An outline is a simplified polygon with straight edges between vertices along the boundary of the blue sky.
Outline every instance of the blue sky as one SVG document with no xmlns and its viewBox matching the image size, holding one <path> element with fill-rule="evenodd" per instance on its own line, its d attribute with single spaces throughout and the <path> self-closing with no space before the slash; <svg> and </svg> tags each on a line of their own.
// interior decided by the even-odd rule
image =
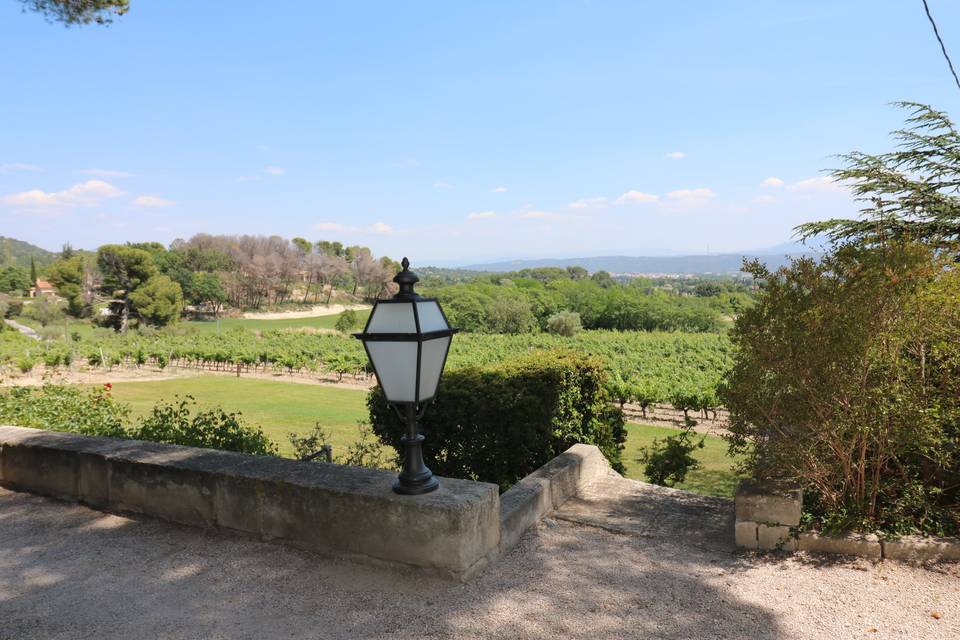
<svg viewBox="0 0 960 640">
<path fill-rule="evenodd" d="M 952 82 L 919 1 L 687 2 L 242 2 L 131 0 L 132 11 L 109 27 L 63 28 L 21 11 L 19 1 L 0 0 L 0 233 L 56 250 L 64 242 L 91 249 L 105 242 L 155 240 L 166 242 L 198 232 L 275 234 L 364 244 L 391 256 L 409 255 L 414 262 L 464 263 L 492 258 L 733 251 L 783 243 L 797 223 L 856 211 L 847 193 L 823 178 L 822 170 L 838 164 L 831 155 L 855 149 L 873 152 L 890 148 L 887 133 L 903 119 L 888 103 L 905 99 L 930 103 L 955 115 L 960 92 Z M 930 0 L 949 50 L 960 59 L 960 4 Z"/>
</svg>

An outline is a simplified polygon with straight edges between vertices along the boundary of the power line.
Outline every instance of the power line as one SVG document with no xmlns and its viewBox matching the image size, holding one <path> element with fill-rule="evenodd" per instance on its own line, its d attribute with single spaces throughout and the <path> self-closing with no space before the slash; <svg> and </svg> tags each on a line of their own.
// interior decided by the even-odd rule
<svg viewBox="0 0 960 640">
<path fill-rule="evenodd" d="M 927 17 L 932 26 L 936 38 L 940 45 L 943 54 L 948 64 L 950 70 L 959 89 L 960 87 L 960 81 L 945 47 L 944 43 L 940 35 L 936 24 L 930 12 L 927 0 L 923 0 L 923 3 Z"/>
</svg>

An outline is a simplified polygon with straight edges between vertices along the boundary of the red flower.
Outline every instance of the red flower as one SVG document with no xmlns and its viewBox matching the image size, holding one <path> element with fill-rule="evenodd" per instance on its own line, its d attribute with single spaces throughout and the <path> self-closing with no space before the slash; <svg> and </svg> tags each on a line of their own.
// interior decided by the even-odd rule
<svg viewBox="0 0 960 640">
<path fill-rule="evenodd" d="M 105 382 L 104 386 L 107 390 L 111 390 L 112 388 L 112 383 L 108 383 L 110 382 L 106 383 Z"/>
</svg>

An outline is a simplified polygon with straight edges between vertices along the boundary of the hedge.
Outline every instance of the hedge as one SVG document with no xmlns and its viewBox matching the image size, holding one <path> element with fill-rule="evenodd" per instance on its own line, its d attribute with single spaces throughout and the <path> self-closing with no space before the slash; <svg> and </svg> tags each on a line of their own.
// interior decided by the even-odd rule
<svg viewBox="0 0 960 640">
<path fill-rule="evenodd" d="M 435 401 L 429 406 L 419 429 L 425 435 L 424 456 L 427 464 L 437 475 L 492 482 L 504 490 L 577 442 L 597 445 L 617 471 L 623 472 L 621 454 L 626 436 L 622 411 L 612 404 L 605 388 L 606 371 L 600 359 L 566 351 L 538 351 L 522 357 L 494 365 L 469 367 L 445 373 Z M 404 426 L 377 386 L 368 395 L 368 406 L 374 431 L 381 441 L 399 450 Z"/>
</svg>

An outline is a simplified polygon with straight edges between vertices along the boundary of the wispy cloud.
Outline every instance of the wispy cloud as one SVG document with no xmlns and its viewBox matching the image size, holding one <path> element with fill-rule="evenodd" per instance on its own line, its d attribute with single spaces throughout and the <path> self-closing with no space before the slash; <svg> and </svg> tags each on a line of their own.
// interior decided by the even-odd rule
<svg viewBox="0 0 960 640">
<path fill-rule="evenodd" d="M 781 178 L 771 176 L 765 179 L 761 184 L 761 186 L 769 188 L 776 188 L 784 186 L 784 182 Z"/>
<path fill-rule="evenodd" d="M 475 212 L 470 212 L 467 216 L 467 220 L 479 220 L 492 218 L 497 215 L 495 211 L 482 211 L 478 212 L 474 211 Z"/>
<path fill-rule="evenodd" d="M 775 203 L 777 199 L 773 196 L 768 194 L 764 194 L 756 197 L 754 201 L 759 204 L 770 204 Z"/>
<path fill-rule="evenodd" d="M 562 217 L 560 214 L 553 212 L 538 210 L 534 210 L 530 211 L 527 211 L 521 214 L 521 218 L 532 219 L 556 219 Z"/>
<path fill-rule="evenodd" d="M 0 204 L 27 210 L 53 210 L 77 207 L 90 207 L 99 205 L 103 200 L 123 195 L 122 191 L 109 183 L 99 180 L 90 180 L 72 186 L 65 190 L 57 192 L 46 192 L 37 189 L 28 191 L 10 194 L 0 198 Z"/>
<path fill-rule="evenodd" d="M 666 158 L 674 160 L 678 160 L 682 159 L 686 157 L 686 153 L 682 151 L 672 151 L 665 155 Z"/>
<path fill-rule="evenodd" d="M 133 204 L 137 206 L 152 208 L 166 207 L 171 206 L 176 204 L 173 200 L 165 199 L 155 195 L 142 195 L 134 199 Z"/>
<path fill-rule="evenodd" d="M 287 174 L 287 169 L 281 167 L 273 166 L 268 166 L 264 168 L 264 173 L 273 176 L 281 176 Z"/>
<path fill-rule="evenodd" d="M 394 229 L 389 225 L 383 222 L 376 222 L 368 229 L 373 233 L 384 235 L 388 235 L 393 233 Z"/>
<path fill-rule="evenodd" d="M 506 193 L 508 190 L 508 188 L 503 186 L 498 186 L 492 189 L 493 194 L 494 193 Z"/>
<path fill-rule="evenodd" d="M 0 173 L 27 172 L 37 172 L 42 171 L 42 168 L 38 166 L 26 163 L 9 163 L 7 164 L 0 164 Z"/>
<path fill-rule="evenodd" d="M 655 202 L 659 200 L 659 196 L 642 192 L 635 190 L 629 190 L 616 199 L 615 203 L 619 205 Z"/>
<path fill-rule="evenodd" d="M 381 235 L 389 235 L 395 232 L 393 227 L 383 222 L 376 222 L 371 225 L 364 227 L 332 222 L 322 222 L 313 225 L 314 230 L 321 231 L 343 233 L 369 233 Z"/>
<path fill-rule="evenodd" d="M 793 183 L 788 186 L 788 190 L 798 192 L 833 192 L 842 190 L 842 185 L 829 176 L 818 176 Z"/>
<path fill-rule="evenodd" d="M 432 187 L 439 189 L 452 189 L 453 185 L 446 181 L 441 180 L 434 183 Z"/>
<path fill-rule="evenodd" d="M 595 197 L 583 198 L 566 205 L 570 208 L 582 210 L 589 209 L 603 208 L 609 205 L 609 199 L 604 196 L 599 196 Z"/>
<path fill-rule="evenodd" d="M 78 173 L 107 178 L 121 178 L 130 177 L 134 174 L 125 171 L 105 169 L 92 168 L 90 169 L 83 169 L 76 172 Z"/>
<path fill-rule="evenodd" d="M 694 203 L 704 202 L 717 196 L 711 189 L 703 187 L 698 188 L 676 190 L 667 193 L 666 198 L 673 201 L 693 204 Z"/>
</svg>

